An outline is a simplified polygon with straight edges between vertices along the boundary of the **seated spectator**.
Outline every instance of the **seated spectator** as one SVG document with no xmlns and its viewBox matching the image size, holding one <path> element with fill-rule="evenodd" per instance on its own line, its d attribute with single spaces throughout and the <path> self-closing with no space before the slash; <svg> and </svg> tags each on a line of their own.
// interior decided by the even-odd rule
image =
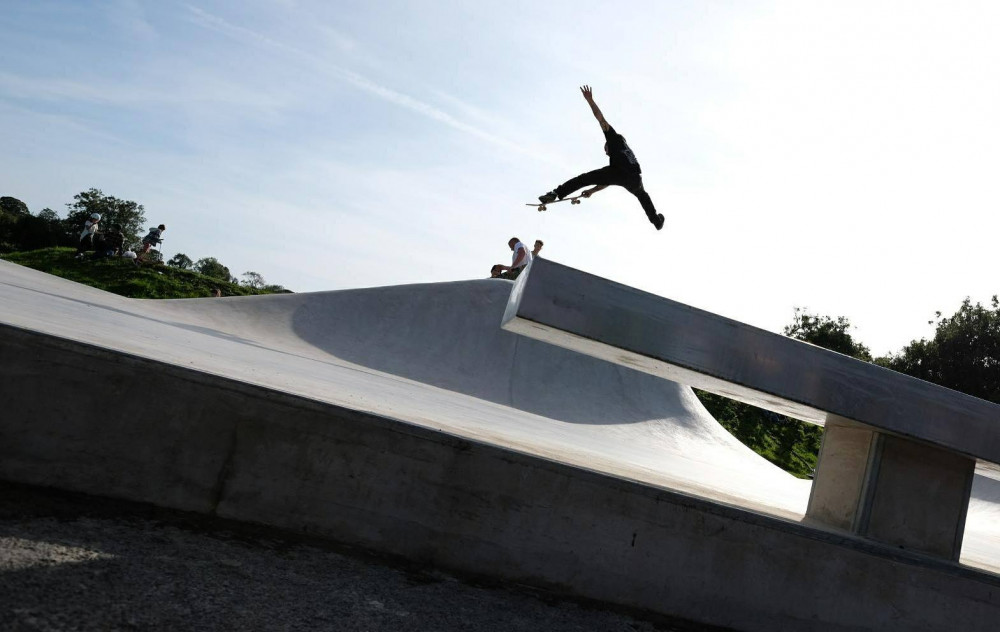
<svg viewBox="0 0 1000 632">
<path fill-rule="evenodd" d="M 119 226 L 112 226 L 110 230 L 97 233 L 94 239 L 95 249 L 93 256 L 94 258 L 118 256 L 123 252 L 125 237 Z"/>
<path fill-rule="evenodd" d="M 513 253 L 511 265 L 495 264 L 491 270 L 491 277 L 496 278 L 502 278 L 512 280 L 517 278 L 522 271 L 531 261 L 531 254 L 520 240 L 516 237 L 512 237 L 507 244 Z"/>
</svg>

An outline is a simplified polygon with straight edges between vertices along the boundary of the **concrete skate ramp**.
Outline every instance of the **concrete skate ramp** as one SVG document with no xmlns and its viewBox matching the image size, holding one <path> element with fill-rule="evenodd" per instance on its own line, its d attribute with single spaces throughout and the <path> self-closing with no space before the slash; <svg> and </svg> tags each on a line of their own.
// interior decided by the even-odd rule
<svg viewBox="0 0 1000 632">
<path fill-rule="evenodd" d="M 87 343 L 466 436 L 591 469 L 702 496 L 768 514 L 799 520 L 804 512 L 811 484 L 781 471 L 734 439 L 701 405 L 690 388 L 503 331 L 499 327 L 513 283 L 493 279 L 312 293 L 214 299 L 131 300 L 0 260 L 0 323 Z M 984 463 L 974 482 L 962 561 L 1000 569 L 1000 471 Z"/>
<path fill-rule="evenodd" d="M 788 560 L 816 565 L 801 576 L 840 577 L 846 586 L 917 581 L 898 599 L 940 610 L 981 580 L 947 564 L 924 567 L 902 554 L 886 567 L 884 549 L 848 548 L 840 536 L 818 534 L 797 524 L 805 508 L 810 485 L 773 467 L 730 436 L 704 409 L 689 388 L 505 332 L 499 326 L 512 284 L 487 280 L 275 296 L 157 301 L 127 299 L 0 261 L 0 333 L 13 344 L 0 343 L 1 398 L 31 406 L 59 388 L 44 383 L 54 375 L 109 401 L 146 402 L 151 416 L 163 407 L 186 411 L 190 418 L 164 417 L 151 426 L 130 408 L 128 418 L 93 416 L 63 433 L 63 420 L 0 419 L 0 477 L 100 494 L 100 484 L 119 496 L 343 537 L 350 525 L 372 525 L 349 541 L 464 569 L 491 568 L 502 577 L 561 581 L 578 594 L 751 629 L 772 629 L 781 616 L 806 616 L 820 607 L 798 574 L 789 574 Z M 994 531 L 1000 475 L 977 477 L 967 526 L 965 562 L 988 566 L 1000 558 Z M 136 482 L 114 470 L 102 443 L 119 436 L 136 446 L 128 466 L 148 476 L 188 474 L 175 486 L 172 479 Z M 882 601 L 873 594 L 839 621 L 878 620 Z M 785 596 L 779 601 L 796 614 L 765 612 L 775 591 L 802 589 L 808 600 Z M 341 494 L 372 495 L 363 511 L 338 503 Z M 965 616 L 975 621 L 995 607 L 985 595 Z M 40 403 L 64 412 L 69 427 L 77 401 Z M 381 487 L 365 492 L 353 474 L 360 471 Z M 217 415 L 245 409 L 247 419 L 221 420 Z M 36 385 L 37 393 L 13 392 L 8 384 Z M 747 613 L 763 613 L 751 626 Z M 74 465 L 89 458 L 87 472 Z M 302 410 L 301 422 L 287 416 Z"/>
<path fill-rule="evenodd" d="M 467 436 L 592 469 L 693 493 L 795 519 L 805 508 L 809 485 L 781 471 L 739 443 L 708 414 L 689 388 L 501 331 L 499 325 L 512 283 L 498 279 L 287 295 L 154 301 L 128 299 L 5 262 L 0 262 L 0 322 L 243 381 Z"/>
</svg>

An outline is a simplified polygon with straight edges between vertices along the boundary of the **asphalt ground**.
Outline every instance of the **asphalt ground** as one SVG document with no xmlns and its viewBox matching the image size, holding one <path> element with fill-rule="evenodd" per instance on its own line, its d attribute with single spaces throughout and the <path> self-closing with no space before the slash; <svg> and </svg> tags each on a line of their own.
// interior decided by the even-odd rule
<svg viewBox="0 0 1000 632">
<path fill-rule="evenodd" d="M 318 539 L 151 506 L 0 482 L 0 629 L 8 632 L 80 630 L 184 630 L 495 631 L 707 632 L 712 629 L 644 612 L 628 611 L 529 587 L 457 576 Z"/>
</svg>

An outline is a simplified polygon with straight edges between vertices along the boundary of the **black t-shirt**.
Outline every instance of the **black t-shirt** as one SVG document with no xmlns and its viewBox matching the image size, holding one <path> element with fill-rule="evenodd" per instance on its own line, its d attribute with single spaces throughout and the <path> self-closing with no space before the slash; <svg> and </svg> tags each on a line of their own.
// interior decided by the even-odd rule
<svg viewBox="0 0 1000 632">
<path fill-rule="evenodd" d="M 607 148 L 611 166 L 626 171 L 632 171 L 637 173 L 641 173 L 641 168 L 635 156 L 627 144 L 623 136 L 619 134 L 609 125 L 607 130 L 604 131 L 607 143 Z"/>
</svg>

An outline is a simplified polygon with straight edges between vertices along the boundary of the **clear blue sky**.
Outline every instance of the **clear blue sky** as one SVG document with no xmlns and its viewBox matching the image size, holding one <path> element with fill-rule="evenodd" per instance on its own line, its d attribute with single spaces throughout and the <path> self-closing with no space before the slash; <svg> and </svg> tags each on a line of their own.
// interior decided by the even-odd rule
<svg viewBox="0 0 1000 632">
<path fill-rule="evenodd" d="M 253 269 L 270 282 L 305 291 L 485 277 L 492 263 L 509 261 L 508 237 L 546 240 L 545 255 L 555 260 L 774 331 L 791 321 L 794 306 L 853 320 L 856 336 L 879 354 L 931 333 L 933 311 L 953 312 L 965 295 L 984 301 L 998 291 L 996 174 L 1000 165 L 999 7 L 995 3 L 851 2 L 387 2 L 252 0 L 241 2 L 62 2 L 5 0 L 0 15 L 0 194 L 20 198 L 34 213 L 48 206 L 62 213 L 74 194 L 91 187 L 144 204 L 149 224 L 167 223 L 165 255 L 216 256 L 237 275 Z M 608 189 L 580 206 L 558 205 L 541 214 L 523 205 L 576 173 L 606 165 L 601 134 L 577 88 L 587 82 L 610 122 L 627 137 L 644 168 L 645 183 L 668 225 L 657 234 L 629 193 Z"/>
</svg>

